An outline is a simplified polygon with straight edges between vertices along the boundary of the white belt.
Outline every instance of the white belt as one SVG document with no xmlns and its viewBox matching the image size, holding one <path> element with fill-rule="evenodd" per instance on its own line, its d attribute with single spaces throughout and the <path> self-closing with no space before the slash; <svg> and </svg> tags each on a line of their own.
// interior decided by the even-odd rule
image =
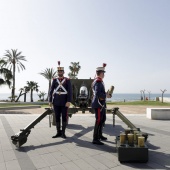
<svg viewBox="0 0 170 170">
<path fill-rule="evenodd" d="M 60 95 L 61 94 L 67 94 L 67 92 L 62 92 L 58 91 L 60 92 L 55 92 L 55 93 Z"/>
</svg>

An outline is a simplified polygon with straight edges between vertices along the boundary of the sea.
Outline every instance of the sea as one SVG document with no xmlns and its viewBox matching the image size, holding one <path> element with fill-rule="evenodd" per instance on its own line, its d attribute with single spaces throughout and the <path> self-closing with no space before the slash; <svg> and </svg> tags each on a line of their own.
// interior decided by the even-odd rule
<svg viewBox="0 0 170 170">
<path fill-rule="evenodd" d="M 123 101 L 137 101 L 141 100 L 141 94 L 139 93 L 114 93 L 111 99 L 108 99 L 108 101 L 116 101 L 114 102 Z M 161 97 L 162 94 L 160 93 L 158 94 L 154 93 L 152 94 L 151 92 L 150 97 L 148 93 L 146 93 L 145 96 L 145 98 L 147 98 L 151 100 L 156 100 L 157 97 Z M 12 96 L 8 93 L 0 93 L 0 101 L 5 100 L 9 100 L 9 96 Z M 38 95 L 36 94 L 38 93 L 33 93 L 33 101 L 38 101 L 39 99 Z M 31 94 L 27 93 L 26 100 L 28 102 L 30 102 L 30 95 Z M 170 98 L 170 94 L 166 93 L 164 93 L 164 97 L 166 97 Z M 19 101 L 23 102 L 24 100 L 24 96 L 21 96 L 19 100 Z M 43 97 L 46 99 L 47 96 Z M 15 94 L 18 95 L 20 94 Z"/>
</svg>

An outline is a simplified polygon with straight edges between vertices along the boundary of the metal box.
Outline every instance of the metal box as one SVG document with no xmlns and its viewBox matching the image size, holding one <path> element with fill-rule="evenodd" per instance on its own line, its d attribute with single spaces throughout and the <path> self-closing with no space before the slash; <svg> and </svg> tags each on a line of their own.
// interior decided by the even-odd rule
<svg viewBox="0 0 170 170">
<path fill-rule="evenodd" d="M 146 144 L 145 145 L 144 147 L 138 147 L 138 146 L 134 144 L 135 145 L 130 145 L 126 144 L 120 145 L 120 141 L 118 137 L 116 140 L 116 147 L 118 155 L 118 160 L 121 162 L 135 162 L 144 163 L 148 162 L 148 148 Z"/>
</svg>

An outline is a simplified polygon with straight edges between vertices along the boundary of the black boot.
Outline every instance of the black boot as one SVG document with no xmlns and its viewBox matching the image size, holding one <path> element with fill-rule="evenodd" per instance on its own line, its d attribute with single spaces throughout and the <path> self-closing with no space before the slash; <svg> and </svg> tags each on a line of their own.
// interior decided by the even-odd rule
<svg viewBox="0 0 170 170">
<path fill-rule="evenodd" d="M 95 144 L 100 145 L 104 145 L 104 143 L 102 143 L 99 139 L 99 126 L 96 122 L 95 124 L 93 136 L 93 140 L 92 143 Z"/>
<path fill-rule="evenodd" d="M 107 138 L 102 135 L 103 131 L 104 124 L 102 123 L 99 127 L 99 139 L 102 140 L 107 140 Z"/>
<path fill-rule="evenodd" d="M 66 138 L 65 131 L 67 123 L 68 122 L 62 122 L 62 138 L 66 139 L 64 138 Z"/>
<path fill-rule="evenodd" d="M 62 133 L 61 135 L 60 124 L 60 122 L 56 122 L 56 125 L 57 133 L 54 137 L 53 135 L 52 138 L 56 138 L 61 137 Z"/>
</svg>

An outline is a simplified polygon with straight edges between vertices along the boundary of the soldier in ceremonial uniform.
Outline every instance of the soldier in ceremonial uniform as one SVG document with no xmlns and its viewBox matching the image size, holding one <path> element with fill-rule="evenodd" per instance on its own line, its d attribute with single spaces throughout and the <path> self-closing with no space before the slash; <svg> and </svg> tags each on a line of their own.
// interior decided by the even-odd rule
<svg viewBox="0 0 170 170">
<path fill-rule="evenodd" d="M 105 68 L 106 64 L 103 64 L 103 67 L 97 67 L 96 69 L 96 73 L 97 77 L 94 80 L 92 84 L 93 96 L 92 103 L 92 107 L 95 111 L 95 117 L 96 119 L 94 128 L 93 139 L 92 143 L 95 144 L 99 145 L 103 145 L 105 143 L 103 143 L 99 140 L 107 140 L 107 138 L 102 135 L 102 131 L 104 124 L 104 123 L 106 119 L 106 98 L 111 98 L 111 95 L 110 95 L 105 92 L 105 88 L 103 80 L 105 71 Z"/>
<path fill-rule="evenodd" d="M 60 67 L 60 62 L 58 62 L 59 67 L 58 65 L 57 69 L 58 73 L 58 77 L 53 79 L 52 85 L 50 90 L 49 99 L 49 105 L 54 108 L 56 120 L 56 127 L 57 131 L 56 135 L 51 138 L 54 138 L 61 137 L 66 138 L 65 132 L 67 121 L 68 116 L 67 113 L 72 97 L 72 89 L 70 80 L 68 78 L 64 77 L 64 67 Z M 61 127 L 61 125 L 60 118 L 62 114 L 62 130 L 60 129 Z"/>
</svg>

